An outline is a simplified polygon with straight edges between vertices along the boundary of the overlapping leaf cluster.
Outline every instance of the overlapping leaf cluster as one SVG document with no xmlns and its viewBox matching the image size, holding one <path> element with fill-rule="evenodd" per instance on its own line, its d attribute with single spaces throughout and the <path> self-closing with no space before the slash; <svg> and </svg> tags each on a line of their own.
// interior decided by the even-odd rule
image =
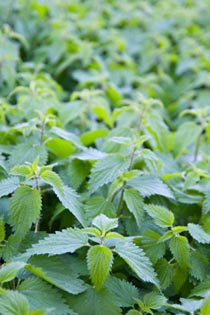
<svg viewBox="0 0 210 315">
<path fill-rule="evenodd" d="M 210 4 L 208 0 L 173 0 L 169 1 L 87 0 L 8 0 L 0 2 L 0 250 L 1 259 L 0 280 L 0 315 L 97 315 L 187 314 L 208 315 L 210 306 L 210 193 L 210 102 L 210 25 L 209 20 Z"/>
</svg>

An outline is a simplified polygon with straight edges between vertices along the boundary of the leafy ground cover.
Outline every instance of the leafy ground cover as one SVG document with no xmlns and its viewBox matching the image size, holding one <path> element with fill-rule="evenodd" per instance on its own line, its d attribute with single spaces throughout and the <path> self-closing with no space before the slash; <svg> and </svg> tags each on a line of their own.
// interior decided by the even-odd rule
<svg viewBox="0 0 210 315">
<path fill-rule="evenodd" d="M 168 315 L 173 314 L 210 315 L 210 254 L 209 250 L 210 238 L 210 105 L 210 25 L 209 20 L 210 4 L 208 0 L 150 0 L 146 1 L 132 0 L 41 0 L 9 0 L 0 2 L 0 235 L 1 268 L 0 273 L 0 315 L 35 315 L 42 314 L 65 315 L 142 315 L 151 314 Z"/>
</svg>

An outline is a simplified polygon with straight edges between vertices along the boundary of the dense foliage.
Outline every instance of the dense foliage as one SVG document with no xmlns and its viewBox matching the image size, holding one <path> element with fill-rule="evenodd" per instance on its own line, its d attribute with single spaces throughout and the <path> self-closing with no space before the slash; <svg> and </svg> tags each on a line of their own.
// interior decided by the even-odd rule
<svg viewBox="0 0 210 315">
<path fill-rule="evenodd" d="M 99 315 L 192 314 L 209 315 L 210 305 L 210 110 L 209 102 L 210 96 L 210 0 L 146 0 L 8 0 L 0 2 L 0 231 L 1 268 L 0 273 L 0 315 L 35 315 L 42 314 L 65 315 Z"/>
</svg>

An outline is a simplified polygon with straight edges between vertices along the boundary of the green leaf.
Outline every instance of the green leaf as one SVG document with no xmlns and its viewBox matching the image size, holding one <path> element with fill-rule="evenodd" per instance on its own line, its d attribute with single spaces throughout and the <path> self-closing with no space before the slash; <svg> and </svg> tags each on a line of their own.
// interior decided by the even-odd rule
<svg viewBox="0 0 210 315">
<path fill-rule="evenodd" d="M 29 305 L 27 300 L 24 296 L 24 295 L 18 292 L 14 291 L 7 291 L 7 294 L 1 295 L 0 296 L 0 306 L 1 314 L 6 315 L 27 315 L 27 313 L 29 309 Z"/>
<path fill-rule="evenodd" d="M 31 227 L 32 223 L 35 223 L 38 218 L 40 214 L 42 204 L 41 201 L 41 197 L 40 193 L 37 189 L 29 187 L 30 186 L 20 186 L 15 192 L 12 198 L 11 197 L 10 208 L 10 222 L 17 234 L 23 237 L 26 233 Z"/>
<path fill-rule="evenodd" d="M 103 214 L 100 214 L 100 215 L 93 219 L 92 224 L 101 230 L 102 233 L 104 234 L 109 231 L 117 227 L 118 227 L 118 220 L 117 218 L 113 219 L 109 218 Z"/>
<path fill-rule="evenodd" d="M 198 242 L 204 244 L 209 244 L 210 242 L 210 234 L 205 232 L 201 226 L 196 224 L 190 223 L 188 225 L 190 235 Z"/>
<path fill-rule="evenodd" d="M 209 315 L 210 305 L 210 296 L 207 296 L 205 299 L 203 304 L 200 310 L 200 314 L 203 315 Z"/>
<path fill-rule="evenodd" d="M 204 297 L 209 293 L 210 287 L 210 276 L 207 276 L 202 282 L 195 287 L 193 289 L 190 296 L 195 296 Z"/>
<path fill-rule="evenodd" d="M 136 310 L 130 310 L 125 314 L 128 315 L 142 315 L 142 313 Z"/>
<path fill-rule="evenodd" d="M 38 278 L 32 277 L 34 278 L 29 278 L 25 280 L 19 285 L 18 290 L 20 292 L 27 298 L 30 304 L 30 310 L 43 309 L 52 309 L 52 314 L 55 315 L 76 315 L 75 313 L 71 311 L 69 307 L 66 305 L 64 300 L 61 295 L 57 290 L 52 288 L 50 285 Z M 19 314 L 22 315 L 24 314 Z"/>
<path fill-rule="evenodd" d="M 137 190 L 138 190 L 143 197 L 147 197 L 153 195 L 159 195 L 174 199 L 174 197 L 172 193 L 166 184 L 163 183 L 160 179 L 153 176 L 147 175 L 142 175 L 132 179 L 127 182 L 128 185 Z"/>
<path fill-rule="evenodd" d="M 158 275 L 158 277 L 160 281 L 161 286 L 163 290 L 167 288 L 171 285 L 174 274 L 174 269 L 173 265 L 171 265 L 165 258 L 161 258 L 156 265 L 156 271 Z"/>
<path fill-rule="evenodd" d="M 59 176 L 54 172 L 49 170 L 45 170 L 43 173 L 41 170 L 40 175 L 40 176 L 44 182 L 45 182 L 52 186 L 60 195 L 64 194 L 63 188 L 63 184 Z"/>
<path fill-rule="evenodd" d="M 201 281 L 202 281 L 207 277 L 209 269 L 209 264 L 207 256 L 198 251 L 194 251 L 196 252 L 192 252 L 190 258 L 190 274 L 197 279 Z"/>
<path fill-rule="evenodd" d="M 146 254 L 150 259 L 152 263 L 156 263 L 160 258 L 164 256 L 166 248 L 165 249 L 165 244 L 161 243 L 159 243 L 160 236 L 157 232 L 150 230 L 146 231 L 145 231 L 141 238 L 141 245 Z"/>
<path fill-rule="evenodd" d="M 49 234 L 49 236 L 39 241 L 39 243 L 33 245 L 33 247 L 27 250 L 27 255 L 31 255 L 38 254 L 36 255 L 45 254 L 54 255 L 58 255 L 66 253 L 72 253 L 74 252 L 78 249 L 84 246 L 87 246 L 88 242 L 88 238 L 87 234 L 80 232 L 79 230 L 75 230 L 71 228 L 70 228 L 60 231 L 56 231 L 56 233 L 54 234 Z"/>
<path fill-rule="evenodd" d="M 5 179 L 0 182 L 0 199 L 3 196 L 13 193 L 18 187 L 19 185 L 19 179 L 16 177 L 10 177 L 6 179 Z"/>
<path fill-rule="evenodd" d="M 53 256 L 54 257 L 42 256 L 34 256 L 29 259 L 28 263 L 25 267 L 26 270 L 41 278 L 51 284 L 71 294 L 78 294 L 86 290 L 83 280 L 78 279 L 77 275 L 61 256 L 57 257 Z"/>
<path fill-rule="evenodd" d="M 205 196 L 205 198 L 203 202 L 202 209 L 203 214 L 207 214 L 210 210 L 210 194 L 208 193 L 206 193 Z"/>
<path fill-rule="evenodd" d="M 134 299 L 139 297 L 139 293 L 137 288 L 131 283 L 123 279 L 121 279 L 114 277 L 109 277 L 105 283 L 104 287 L 110 292 L 115 299 L 118 306 L 121 307 L 131 307 L 134 303 Z"/>
<path fill-rule="evenodd" d="M 187 238 L 179 235 L 174 237 L 170 240 L 169 245 L 171 251 L 175 259 L 178 263 L 180 268 L 182 269 L 186 269 L 189 268 L 189 246 Z"/>
<path fill-rule="evenodd" d="M 58 198 L 65 208 L 69 210 L 77 219 L 83 226 L 87 225 L 85 223 L 84 215 L 81 203 L 79 199 L 79 197 L 75 190 L 67 186 L 63 185 L 63 189 L 62 193 L 59 188 L 59 191 L 56 186 L 53 186 L 53 189 Z"/>
<path fill-rule="evenodd" d="M 144 205 L 144 208 L 150 216 L 154 219 L 155 223 L 161 227 L 169 227 L 173 225 L 174 221 L 174 217 L 173 213 L 166 208 L 162 206 L 151 204 L 147 204 L 149 205 Z"/>
<path fill-rule="evenodd" d="M 82 143 L 86 146 L 87 146 L 94 143 L 96 139 L 103 137 L 104 137 L 108 134 L 108 130 L 104 129 L 98 129 L 96 130 L 90 131 L 83 134 L 82 135 L 80 139 Z"/>
<path fill-rule="evenodd" d="M 138 227 L 140 228 L 142 224 L 144 215 L 143 205 L 143 201 L 142 197 L 139 192 L 134 189 L 126 189 L 123 196 L 127 206 L 129 210 L 134 216 Z"/>
<path fill-rule="evenodd" d="M 95 245 L 88 250 L 87 256 L 88 268 L 90 272 L 91 278 L 91 279 L 96 289 L 96 290 L 100 290 L 108 276 L 112 266 L 113 260 L 113 256 L 112 252 L 108 247 L 100 245 Z"/>
<path fill-rule="evenodd" d="M 144 297 L 144 302 L 145 306 L 151 309 L 157 310 L 158 309 L 166 304 L 167 300 L 165 297 L 165 296 L 159 294 L 155 292 L 153 292 L 146 294 Z"/>
<path fill-rule="evenodd" d="M 125 261 L 137 275 L 139 278 L 146 282 L 150 282 L 154 284 L 158 287 L 159 287 L 159 282 L 157 278 L 156 274 L 149 259 L 145 254 L 142 249 L 138 247 L 134 244 L 130 242 L 127 242 L 119 241 L 116 246 L 115 250 L 118 255 L 125 260 Z"/>
<path fill-rule="evenodd" d="M 3 216 L 0 216 L 0 242 L 4 241 L 5 237 L 5 225 Z"/>
<path fill-rule="evenodd" d="M 92 222 L 93 218 L 94 218 L 102 213 L 103 213 L 107 216 L 111 217 L 115 216 L 115 209 L 112 203 L 106 199 L 101 196 L 95 196 L 91 198 L 90 198 L 84 206 L 84 209 L 86 213 L 87 217 L 90 221 L 90 223 Z"/>
<path fill-rule="evenodd" d="M 94 166 L 91 171 L 90 180 L 90 192 L 92 193 L 102 186 L 109 183 L 113 181 L 124 172 L 128 170 L 129 164 L 129 159 L 127 159 L 123 156 L 119 154 L 112 154 L 96 162 Z"/>
<path fill-rule="evenodd" d="M 20 269 L 22 269 L 24 267 L 25 263 L 21 262 L 12 262 L 6 265 L 3 265 L 0 270 L 0 283 L 2 284 L 6 282 L 8 282 L 14 279 L 17 275 Z"/>
<path fill-rule="evenodd" d="M 122 314 L 120 309 L 117 305 L 115 299 L 112 294 L 107 291 L 107 290 L 102 288 L 100 291 L 96 291 L 92 288 L 90 288 L 81 294 L 76 296 L 69 296 L 68 301 L 72 308 L 80 315 L 108 315 L 106 314 L 113 315 L 118 315 Z"/>
<path fill-rule="evenodd" d="M 11 173 L 17 175 L 26 177 L 30 177 L 33 176 L 33 172 L 31 167 L 28 165 L 19 165 L 21 166 L 16 166 L 11 169 L 10 172 Z"/>
</svg>

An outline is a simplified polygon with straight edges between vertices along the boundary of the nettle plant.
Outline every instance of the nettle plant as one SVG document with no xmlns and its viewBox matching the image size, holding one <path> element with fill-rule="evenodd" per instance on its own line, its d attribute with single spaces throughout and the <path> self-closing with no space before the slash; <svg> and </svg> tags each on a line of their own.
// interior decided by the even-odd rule
<svg viewBox="0 0 210 315">
<path fill-rule="evenodd" d="M 40 314 L 67 315 L 145 315 L 149 314 L 166 315 L 209 315 L 210 303 L 210 256 L 209 252 L 210 236 L 210 190 L 209 159 L 210 146 L 209 123 L 209 15 L 210 5 L 208 0 L 158 1 L 97 1 L 10 0 L 0 3 L 0 95 L 0 254 L 1 258 L 0 279 L 0 315 L 36 315 Z"/>
</svg>

